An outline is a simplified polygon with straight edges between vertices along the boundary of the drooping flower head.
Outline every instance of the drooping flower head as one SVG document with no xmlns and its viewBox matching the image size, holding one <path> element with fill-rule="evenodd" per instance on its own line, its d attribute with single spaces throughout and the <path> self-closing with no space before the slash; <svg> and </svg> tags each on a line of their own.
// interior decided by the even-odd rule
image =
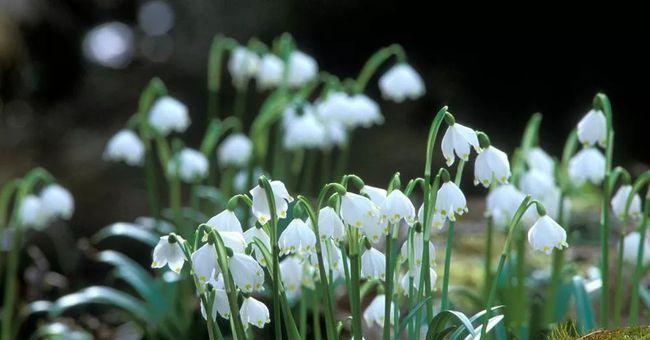
<svg viewBox="0 0 650 340">
<path fill-rule="evenodd" d="M 161 268 L 168 265 L 171 270 L 179 274 L 186 259 L 179 243 L 185 241 L 179 236 L 175 236 L 176 240 L 167 236 L 161 236 L 159 242 L 155 247 L 153 253 L 153 261 L 151 265 L 152 268 Z"/>
<path fill-rule="evenodd" d="M 422 264 L 423 252 L 424 248 L 423 233 L 421 232 L 414 232 L 413 235 L 412 243 L 410 239 L 403 243 L 400 252 L 400 262 L 407 262 L 409 254 L 408 253 L 409 246 L 412 245 L 413 248 L 414 264 L 416 268 L 420 268 Z M 435 267 L 435 263 L 436 251 L 434 244 L 429 240 L 429 267 Z"/>
<path fill-rule="evenodd" d="M 443 217 L 445 217 L 451 221 L 455 221 L 455 215 L 462 215 L 468 210 L 465 196 L 458 186 L 454 182 L 448 181 L 443 183 L 438 191 L 435 206 L 435 212 L 440 214 Z"/>
<path fill-rule="evenodd" d="M 248 255 L 239 253 L 234 253 L 230 259 L 229 267 L 234 283 L 238 287 L 244 292 L 248 293 L 262 290 L 264 281 L 264 273 L 262 268 L 254 258 Z"/>
<path fill-rule="evenodd" d="M 379 221 L 379 207 L 369 199 L 358 194 L 347 192 L 341 199 L 341 206 L 340 211 L 342 219 L 346 224 L 357 228 L 372 227 L 378 225 Z"/>
<path fill-rule="evenodd" d="M 454 163 L 456 154 L 461 160 L 468 161 L 472 146 L 477 151 L 480 149 L 476 132 L 472 129 L 454 122 L 453 124 L 449 125 L 442 139 L 442 150 L 447 166 L 451 166 Z"/>
<path fill-rule="evenodd" d="M 345 236 L 345 227 L 341 219 L 334 209 L 328 206 L 321 209 L 318 216 L 318 220 L 319 234 L 321 241 L 330 238 L 337 241 L 342 240 Z"/>
<path fill-rule="evenodd" d="M 380 205 L 380 209 L 383 219 L 387 219 L 392 224 L 397 224 L 402 220 L 409 224 L 415 223 L 415 209 L 411 201 L 404 193 L 399 190 L 393 190 L 386 197 Z"/>
<path fill-rule="evenodd" d="M 264 224 L 268 222 L 271 217 L 271 213 L 267 196 L 264 188 L 258 185 L 249 191 L 252 197 L 253 204 L 252 209 L 253 213 L 257 218 L 259 223 Z M 279 218 L 285 218 L 287 214 L 288 204 L 294 200 L 289 194 L 284 184 L 280 181 L 270 181 L 271 190 L 273 192 L 276 209 L 276 213 Z"/>
<path fill-rule="evenodd" d="M 361 257 L 361 277 L 369 279 L 379 279 L 383 281 L 386 279 L 386 259 L 385 255 L 376 249 L 371 247 L 364 251 Z"/>
<path fill-rule="evenodd" d="M 279 86 L 282 81 L 284 69 L 284 63 L 280 58 L 273 54 L 270 53 L 263 56 L 260 61 L 256 76 L 257 80 L 257 85 L 260 90 L 263 90 Z"/>
<path fill-rule="evenodd" d="M 57 184 L 50 184 L 41 191 L 39 195 L 42 205 L 43 211 L 49 219 L 58 217 L 67 220 L 71 218 L 74 211 L 74 199 L 72 195 L 68 190 Z"/>
<path fill-rule="evenodd" d="M 205 223 L 216 230 L 221 232 L 226 231 L 234 232 L 243 233 L 242 229 L 241 224 L 234 212 L 230 210 L 226 209 L 225 210 L 216 215 L 211 218 Z"/>
<path fill-rule="evenodd" d="M 597 148 L 587 148 L 580 151 L 573 156 L 569 162 L 569 167 L 568 171 L 570 177 L 577 185 L 581 185 L 587 181 L 589 181 L 595 185 L 600 185 L 605 176 L 605 167 L 606 163 L 604 155 Z"/>
<path fill-rule="evenodd" d="M 635 231 L 625 236 L 623 242 L 623 259 L 627 262 L 633 264 L 637 263 L 638 255 L 639 245 L 641 237 L 639 232 Z M 650 239 L 647 234 L 644 241 L 644 251 L 641 258 L 645 266 L 650 262 Z"/>
<path fill-rule="evenodd" d="M 318 65 L 315 59 L 301 51 L 296 50 L 290 53 L 288 64 L 288 83 L 290 87 L 297 88 L 301 87 L 317 77 L 318 73 Z"/>
<path fill-rule="evenodd" d="M 241 133 L 236 133 L 228 136 L 220 145 L 217 152 L 218 163 L 223 168 L 231 166 L 239 168 L 247 165 L 252 154 L 253 145 L 250 139 L 245 135 Z"/>
<path fill-rule="evenodd" d="M 400 289 L 405 296 L 409 296 L 409 288 L 412 287 L 414 288 L 414 292 L 418 292 L 421 286 L 420 285 L 421 275 L 422 271 L 421 267 L 418 267 L 411 269 L 401 278 L 400 283 Z M 430 281 L 430 288 L 432 292 L 436 290 L 435 286 L 438 277 L 437 273 L 433 268 L 429 268 Z"/>
<path fill-rule="evenodd" d="M 176 99 L 169 96 L 158 98 L 154 103 L 149 114 L 149 124 L 160 133 L 165 136 L 173 131 L 180 132 L 184 132 L 190 124 L 190 120 L 187 107 L 181 102 Z"/>
<path fill-rule="evenodd" d="M 532 147 L 526 154 L 526 162 L 529 168 L 538 170 L 552 177 L 554 174 L 555 162 L 551 156 L 539 147 Z"/>
<path fill-rule="evenodd" d="M 585 147 L 594 145 L 596 143 L 603 147 L 605 147 L 607 130 L 606 123 L 606 118 L 603 112 L 596 109 L 592 109 L 578 122 L 577 131 L 578 139 Z"/>
<path fill-rule="evenodd" d="M 127 164 L 132 166 L 141 165 L 143 164 L 145 151 L 144 145 L 137 135 L 132 130 L 122 130 L 112 136 L 107 145 L 103 155 L 104 159 L 112 161 L 123 161 Z"/>
<path fill-rule="evenodd" d="M 619 219 L 623 220 L 625 216 L 625 209 L 627 202 L 628 198 L 632 191 L 632 185 L 621 185 L 611 200 L 611 205 L 612 209 L 615 214 Z M 634 218 L 639 218 L 641 214 L 641 199 L 639 195 L 635 193 L 630 204 L 628 212 L 628 217 Z"/>
<path fill-rule="evenodd" d="M 530 169 L 522 175 L 519 185 L 523 193 L 528 194 L 537 199 L 541 199 L 549 194 L 556 188 L 555 179 L 549 174 L 540 170 L 536 169 Z"/>
<path fill-rule="evenodd" d="M 510 166 L 507 155 L 505 153 L 490 145 L 479 153 L 476 159 L 474 175 L 475 175 L 474 184 L 476 185 L 480 184 L 487 188 L 491 184 L 493 180 L 495 180 L 502 184 L 507 182 L 511 174 L 510 170 Z"/>
<path fill-rule="evenodd" d="M 266 323 L 270 323 L 270 314 L 268 308 L 261 302 L 251 297 L 244 298 L 244 300 L 240 308 L 240 317 L 245 326 L 249 325 L 247 324 L 253 325 L 259 328 L 263 328 Z"/>
<path fill-rule="evenodd" d="M 238 46 L 231 53 L 228 63 L 228 70 L 232 78 L 233 85 L 237 88 L 243 88 L 247 83 L 250 78 L 257 74 L 260 62 L 260 58 L 252 51 L 242 46 Z"/>
<path fill-rule="evenodd" d="M 288 256 L 279 263 L 281 278 L 285 289 L 290 297 L 294 298 L 300 294 L 301 290 L 302 283 L 303 277 L 303 266 L 299 259 L 293 256 Z"/>
<path fill-rule="evenodd" d="M 202 180 L 208 175 L 209 163 L 206 157 L 200 152 L 196 150 L 188 148 L 184 148 L 169 161 L 168 168 L 168 173 L 179 177 L 183 182 L 192 183 Z"/>
<path fill-rule="evenodd" d="M 42 200 L 38 196 L 34 195 L 28 195 L 21 201 L 18 214 L 20 222 L 23 226 L 32 227 L 36 229 L 40 229 L 44 227 L 49 221 L 48 215 L 45 211 Z"/>
<path fill-rule="evenodd" d="M 566 232 L 560 225 L 547 215 L 542 215 L 528 231 L 528 240 L 533 249 L 544 252 L 549 256 L 554 248 L 561 249 L 568 247 L 566 240 Z"/>
<path fill-rule="evenodd" d="M 425 88 L 424 83 L 421 77 L 409 64 L 403 63 L 399 63 L 386 72 L 379 80 L 379 87 L 383 97 L 399 103 L 408 98 L 414 100 L 424 95 L 425 93 Z"/>
<path fill-rule="evenodd" d="M 255 226 L 250 228 L 244 232 L 244 236 L 247 246 L 252 244 L 256 240 L 254 239 L 259 239 L 264 245 L 267 249 L 271 249 L 270 240 L 270 236 L 265 232 L 263 228 Z M 252 254 L 262 266 L 266 266 L 266 260 L 262 252 L 259 250 L 257 246 L 252 246 Z"/>
<path fill-rule="evenodd" d="M 214 278 L 213 276 L 220 274 L 220 269 L 217 264 L 217 252 L 214 244 L 206 243 L 191 254 L 192 268 L 197 279 L 200 284 L 204 284 Z"/>
<path fill-rule="evenodd" d="M 494 225 L 504 227 L 511 221 L 519 206 L 525 198 L 525 195 L 521 192 L 513 185 L 509 184 L 501 185 L 491 190 L 486 199 L 486 216 L 491 217 L 493 221 Z"/>
<path fill-rule="evenodd" d="M 386 299 L 385 295 L 381 294 L 376 296 L 371 302 L 363 313 L 363 317 L 366 322 L 370 327 L 374 324 L 378 326 L 383 328 L 384 324 L 384 316 Z M 395 305 L 391 301 L 390 313 L 390 323 L 394 324 Z"/>
<path fill-rule="evenodd" d="M 214 289 L 215 297 L 213 303 L 211 315 L 215 321 L 217 314 L 225 319 L 229 319 L 231 313 L 226 292 L 222 274 L 217 275 L 212 275 L 212 278 L 208 282 Z M 203 305 L 203 301 L 201 301 L 201 313 L 204 319 L 207 319 L 207 314 L 205 306 Z"/>
<path fill-rule="evenodd" d="M 302 254 L 309 253 L 315 249 L 316 238 L 314 233 L 308 224 L 302 220 L 297 218 L 292 220 L 280 236 L 278 241 L 278 245 L 282 254 L 291 254 L 295 253 Z"/>
<path fill-rule="evenodd" d="M 289 108 L 285 117 L 285 132 L 283 140 L 283 144 L 286 149 L 290 150 L 314 148 L 321 148 L 325 146 L 326 140 L 326 133 L 325 126 L 318 120 L 313 112 L 311 105 L 302 105 L 297 108 Z"/>
</svg>

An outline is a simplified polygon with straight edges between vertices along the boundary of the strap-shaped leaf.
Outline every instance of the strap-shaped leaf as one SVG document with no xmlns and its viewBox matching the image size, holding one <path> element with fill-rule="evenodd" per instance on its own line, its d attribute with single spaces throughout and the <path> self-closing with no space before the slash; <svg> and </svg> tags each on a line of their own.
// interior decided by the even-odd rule
<svg viewBox="0 0 650 340">
<path fill-rule="evenodd" d="M 153 247 L 159 242 L 159 235 L 130 223 L 115 223 L 103 228 L 91 237 L 91 241 L 96 244 L 108 238 L 115 237 L 117 236 L 130 238 L 149 245 Z"/>
<path fill-rule="evenodd" d="M 504 317 L 503 315 L 496 315 L 498 316 L 491 317 L 488 322 L 486 330 L 486 334 L 488 333 L 505 318 Z M 474 335 L 471 334 L 466 336 L 464 339 L 467 340 L 477 340 L 481 338 L 481 333 L 483 325 L 482 324 L 479 326 L 474 330 L 476 334 Z M 451 339 L 457 339 L 453 337 L 452 337 Z"/>
<path fill-rule="evenodd" d="M 93 339 L 92 335 L 85 331 L 78 329 L 72 329 L 67 325 L 63 323 L 57 322 L 49 323 L 39 327 L 31 336 L 30 339 L 59 339 L 57 338 L 68 339 L 89 340 Z"/>
<path fill-rule="evenodd" d="M 576 305 L 578 328 L 580 334 L 584 334 L 596 328 L 595 320 L 590 299 L 587 293 L 584 280 L 579 276 L 574 276 L 572 280 L 573 286 L 573 293 Z"/>
<path fill-rule="evenodd" d="M 96 256 L 97 261 L 106 263 L 115 267 L 117 276 L 128 284 L 144 299 L 149 303 L 152 304 L 155 310 L 161 300 L 159 292 L 156 290 L 157 286 L 153 277 L 137 263 L 125 255 L 116 251 L 107 250 L 99 252 Z"/>
<path fill-rule="evenodd" d="M 102 304 L 122 309 L 128 313 L 141 323 L 145 323 L 154 318 L 152 314 L 141 301 L 123 292 L 108 287 L 100 286 L 91 286 L 74 293 L 63 296 L 54 302 L 50 309 L 49 313 L 50 317 L 58 317 L 70 309 L 76 307 L 89 304 Z"/>
<path fill-rule="evenodd" d="M 482 324 L 485 316 L 487 314 L 487 310 L 483 310 L 475 314 L 471 317 L 469 318 L 470 322 L 474 323 L 479 322 L 477 323 Z M 454 331 L 450 338 L 451 339 L 461 338 L 467 336 L 468 331 L 464 328 L 459 328 Z M 505 306 L 501 305 L 500 306 L 496 306 L 491 308 L 492 313 L 494 313 L 498 310 L 504 308 L 504 307 Z M 480 329 L 476 332 L 480 333 Z"/>
<path fill-rule="evenodd" d="M 272 256 L 269 250 L 261 239 L 254 237 L 253 240 L 255 245 L 261 253 L 264 258 L 266 262 L 266 268 L 269 272 L 269 276 L 273 279 L 273 275 Z"/>
<path fill-rule="evenodd" d="M 425 299 L 421 301 L 405 316 L 404 320 L 400 322 L 400 326 L 395 338 L 400 338 L 401 334 L 409 323 L 410 321 L 418 312 L 432 297 L 430 296 Z"/>
<path fill-rule="evenodd" d="M 460 311 L 444 310 L 437 314 L 430 322 L 426 338 L 428 340 L 441 340 L 448 333 L 443 333 L 449 323 L 457 327 L 461 326 L 465 328 L 470 332 L 472 336 L 476 335 L 473 325 L 467 316 Z"/>
</svg>

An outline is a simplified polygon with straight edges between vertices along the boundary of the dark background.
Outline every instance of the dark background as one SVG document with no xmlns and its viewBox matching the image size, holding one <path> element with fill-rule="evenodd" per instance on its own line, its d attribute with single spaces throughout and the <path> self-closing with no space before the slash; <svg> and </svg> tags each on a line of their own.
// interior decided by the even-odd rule
<svg viewBox="0 0 650 340">
<path fill-rule="evenodd" d="M 647 148 L 648 71 L 647 24 L 631 9 L 616 21 L 614 9 L 593 7 L 572 13 L 563 8 L 505 8 L 498 14 L 470 5 L 458 11 L 429 4 L 321 1 L 169 1 L 175 13 L 174 27 L 165 36 L 174 46 L 167 59 L 154 61 L 139 52 L 139 45 L 148 39 L 137 26 L 137 11 L 144 1 L 95 1 L 0 0 L 0 184 L 39 164 L 47 168 L 76 195 L 77 209 L 71 226 L 76 235 L 86 235 L 116 220 L 128 221 L 147 212 L 142 170 L 100 160 L 106 140 L 123 126 L 136 109 L 138 94 L 152 76 L 162 77 L 172 95 L 189 105 L 193 122 L 185 136 L 189 144 L 196 146 L 205 126 L 206 82 L 206 55 L 213 36 L 220 32 L 243 43 L 253 36 L 267 43 L 283 32 L 291 32 L 301 49 L 318 59 L 319 67 L 343 78 L 355 76 L 369 56 L 379 48 L 397 42 L 405 48 L 410 62 L 423 76 L 428 94 L 418 101 L 396 104 L 381 100 L 374 77 L 367 93 L 380 102 L 386 124 L 356 133 L 350 168 L 373 184 L 382 185 L 396 169 L 406 177 L 421 176 L 428 125 L 439 107 L 448 104 L 460 123 L 488 132 L 494 144 L 510 154 L 519 142 L 524 125 L 532 112 L 543 112 L 542 146 L 558 156 L 568 133 L 588 109 L 596 91 L 606 91 L 614 105 L 616 134 L 615 161 L 639 174 L 650 160 Z M 107 68 L 88 62 L 81 53 L 83 34 L 100 23 L 118 20 L 134 28 L 136 52 L 129 66 L 119 70 Z M 232 90 L 226 75 L 223 112 L 230 107 Z M 468 191 L 471 186 L 471 176 L 466 176 Z M 255 94 L 252 99 L 256 104 L 262 97 Z"/>
</svg>

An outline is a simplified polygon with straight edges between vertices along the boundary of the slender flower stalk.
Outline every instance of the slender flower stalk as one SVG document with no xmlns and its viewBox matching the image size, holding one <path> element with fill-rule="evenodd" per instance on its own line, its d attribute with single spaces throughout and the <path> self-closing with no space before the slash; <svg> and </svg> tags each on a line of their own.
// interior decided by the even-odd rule
<svg viewBox="0 0 650 340">
<path fill-rule="evenodd" d="M 448 224 L 448 229 L 447 242 L 445 248 L 445 261 L 443 279 L 442 287 L 441 304 L 441 310 L 447 310 L 448 306 L 449 276 L 450 276 L 451 258 L 453 245 L 454 229 L 455 221 L 450 221 Z M 461 159 L 458 163 L 454 183 L 459 187 L 461 180 L 464 167 L 465 161 Z M 430 275 L 421 275 L 427 277 Z"/>
</svg>

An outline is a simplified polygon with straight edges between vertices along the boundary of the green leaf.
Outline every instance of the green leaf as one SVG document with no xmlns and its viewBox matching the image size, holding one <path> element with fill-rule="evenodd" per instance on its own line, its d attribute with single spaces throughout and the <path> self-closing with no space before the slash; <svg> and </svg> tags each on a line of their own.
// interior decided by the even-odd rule
<svg viewBox="0 0 650 340">
<path fill-rule="evenodd" d="M 141 322 L 145 323 L 154 318 L 142 301 L 135 298 L 123 292 L 108 287 L 100 286 L 91 286 L 74 293 L 63 296 L 54 302 L 50 309 L 49 314 L 52 318 L 58 317 L 67 311 L 72 308 L 89 304 L 102 304 L 122 309 Z"/>
<path fill-rule="evenodd" d="M 272 256 L 268 248 L 267 248 L 262 240 L 254 236 L 253 240 L 256 247 L 257 246 L 259 250 L 262 254 L 266 262 L 266 268 L 272 280 L 273 276 L 273 267 Z"/>
<path fill-rule="evenodd" d="M 430 296 L 418 303 L 406 316 L 403 321 L 400 322 L 400 327 L 395 338 L 400 338 L 401 334 L 409 323 L 410 321 L 418 312 L 432 297 Z"/>
<path fill-rule="evenodd" d="M 483 322 L 484 317 L 487 313 L 487 310 L 483 310 L 475 314 L 471 317 L 469 319 L 472 324 L 476 322 L 480 323 L 481 325 Z M 455 330 L 455 332 L 451 335 L 450 339 L 459 338 L 467 335 L 468 332 L 466 328 L 460 328 Z M 505 307 L 502 305 L 498 306 L 496 306 L 491 308 L 492 313 L 493 313 L 500 309 Z M 480 333 L 480 329 L 476 332 Z"/>
<path fill-rule="evenodd" d="M 78 329 L 72 329 L 67 325 L 63 323 L 57 322 L 49 323 L 39 327 L 31 336 L 30 339 L 56 339 L 85 340 L 89 340 L 93 339 L 92 335 L 85 331 Z"/>
<path fill-rule="evenodd" d="M 461 312 L 449 310 L 445 310 L 437 314 L 430 322 L 426 338 L 428 340 L 442 340 L 445 334 L 444 332 L 450 322 L 455 327 L 461 326 L 461 325 L 469 331 L 472 336 L 476 336 L 473 325 L 467 316 Z"/>
<path fill-rule="evenodd" d="M 91 237 L 91 241 L 96 244 L 108 238 L 117 236 L 130 238 L 149 245 L 153 247 L 159 242 L 159 236 L 152 232 L 130 223 L 118 222 L 103 228 Z"/>
<path fill-rule="evenodd" d="M 648 309 L 649 307 L 650 309 L 650 291 L 642 284 L 640 284 L 639 287 L 639 295 L 641 299 Z"/>
<path fill-rule="evenodd" d="M 498 316 L 491 317 L 488 322 L 486 329 L 486 334 L 488 333 L 497 325 L 504 319 L 504 315 L 496 315 Z M 469 334 L 471 335 L 467 335 L 464 339 L 466 340 L 471 339 L 480 339 L 482 330 L 483 324 L 482 324 L 475 329 L 474 328 L 475 335 Z M 457 338 L 451 337 L 451 339 L 455 339 Z"/>
<path fill-rule="evenodd" d="M 579 276 L 574 276 L 572 280 L 573 286 L 573 294 L 575 299 L 578 323 L 578 330 L 581 334 L 585 334 L 596 328 L 595 320 L 590 299 L 586 290 L 584 280 Z"/>
<path fill-rule="evenodd" d="M 98 252 L 96 258 L 97 261 L 109 264 L 115 267 L 117 276 L 129 284 L 146 301 L 155 305 L 161 300 L 159 296 L 160 294 L 155 290 L 156 286 L 154 278 L 144 269 L 137 263 L 122 253 L 110 250 Z"/>
</svg>

